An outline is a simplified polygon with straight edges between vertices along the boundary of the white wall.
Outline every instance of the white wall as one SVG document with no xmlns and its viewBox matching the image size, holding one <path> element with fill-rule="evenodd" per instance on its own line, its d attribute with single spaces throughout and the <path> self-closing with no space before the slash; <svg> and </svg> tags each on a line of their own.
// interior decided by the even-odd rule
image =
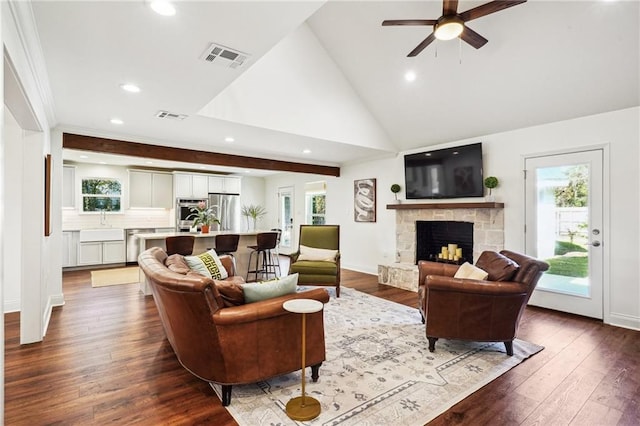
<svg viewBox="0 0 640 426">
<path fill-rule="evenodd" d="M 640 182 L 639 169 L 640 147 L 639 123 L 640 107 L 502 133 L 476 137 L 424 149 L 431 149 L 475 142 L 483 142 L 485 175 L 496 175 L 502 183 L 494 192 L 498 201 L 505 202 L 505 248 L 524 252 L 524 198 L 523 159 L 526 155 L 607 144 L 610 155 L 609 193 L 611 205 L 607 206 L 611 227 L 611 234 L 604 242 L 616 250 L 611 257 L 609 274 L 605 279 L 609 287 L 608 304 L 605 308 L 605 322 L 640 329 L 640 289 L 637 263 L 640 258 Z M 377 274 L 377 264 L 393 262 L 395 247 L 395 214 L 384 207 L 394 199 L 389 187 L 393 182 L 404 186 L 403 153 L 395 158 L 349 165 L 341 168 L 341 177 L 328 184 L 327 207 L 332 221 L 341 224 L 341 247 L 343 267 Z M 355 223 L 353 217 L 353 179 L 377 178 L 377 222 L 373 224 Z"/>
<path fill-rule="evenodd" d="M 12 160 L 5 163 L 3 181 L 8 183 L 8 177 L 20 175 L 22 171 L 22 130 L 9 110 L 5 108 L 3 137 L 4 145 L 4 155 Z M 12 209 L 5 209 L 5 222 L 12 225 L 4 227 L 4 238 L 12 243 L 4 253 L 4 265 L 22 265 L 21 257 L 22 243 L 21 232 L 23 216 L 19 208 Z M 4 268 L 3 276 L 4 290 L 3 298 L 4 304 L 4 312 L 14 312 L 20 310 L 20 299 L 21 267 L 16 267 Z M 22 187 L 22 180 L 17 180 L 11 185 L 5 185 L 3 206 L 21 206 L 23 192 Z"/>
<path fill-rule="evenodd" d="M 11 174 L 5 174 L 6 182 L 22 182 L 23 196 L 21 205 L 13 206 L 23 218 L 21 230 L 21 248 L 23 255 L 21 284 L 21 343 L 39 342 L 45 333 L 52 306 L 61 301 L 61 277 L 55 275 L 60 271 L 59 257 L 53 254 L 61 246 L 61 235 L 59 230 L 48 237 L 44 236 L 43 228 L 44 172 L 44 156 L 51 152 L 50 127 L 50 94 L 44 91 L 40 78 L 44 73 L 44 62 L 40 53 L 30 4 L 26 2 L 2 2 L 2 39 L 5 56 L 5 64 L 11 64 L 14 78 L 10 93 L 20 95 L 12 98 L 7 108 L 29 113 L 29 125 L 34 124 L 42 132 L 23 132 L 22 164 L 20 171 L 12 169 Z M 52 203 L 52 211 L 60 207 L 60 202 L 54 199 Z M 12 242 L 3 236 L 4 247 L 10 247 Z M 54 158 L 54 162 L 61 166 L 63 160 Z M 15 160 L 11 158 L 5 158 L 5 165 Z M 0 204 L 6 206 L 4 198 Z M 23 129 L 32 127 L 21 125 Z"/>
</svg>

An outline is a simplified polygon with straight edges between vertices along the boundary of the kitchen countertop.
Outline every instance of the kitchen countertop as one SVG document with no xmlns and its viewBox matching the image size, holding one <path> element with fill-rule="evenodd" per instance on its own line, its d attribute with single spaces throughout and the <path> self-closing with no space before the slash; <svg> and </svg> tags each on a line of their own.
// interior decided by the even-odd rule
<svg viewBox="0 0 640 426">
<path fill-rule="evenodd" d="M 202 234 L 204 233 L 181 232 L 147 233 L 133 234 L 140 239 L 144 240 L 148 240 L 163 239 L 168 237 L 184 235 L 192 235 L 198 238 L 213 238 L 219 234 L 237 234 L 241 236 L 254 236 L 262 232 L 273 232 L 269 230 L 258 230 L 254 231 L 243 232 L 223 231 L 212 231 L 208 233 Z"/>
</svg>

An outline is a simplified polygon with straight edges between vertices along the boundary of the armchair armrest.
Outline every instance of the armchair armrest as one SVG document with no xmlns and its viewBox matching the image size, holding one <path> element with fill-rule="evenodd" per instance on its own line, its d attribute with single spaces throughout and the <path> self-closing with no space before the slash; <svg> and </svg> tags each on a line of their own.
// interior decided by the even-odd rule
<svg viewBox="0 0 640 426">
<path fill-rule="evenodd" d="M 256 302 L 234 307 L 230 307 L 216 311 L 212 316 L 214 322 L 218 325 L 235 325 L 263 320 L 263 319 L 291 314 L 282 307 L 284 301 L 295 299 L 311 299 L 326 303 L 329 301 L 329 294 L 325 289 L 319 288 L 306 291 L 294 293 L 262 301 Z"/>
<path fill-rule="evenodd" d="M 527 286 L 521 283 L 504 281 L 498 282 L 482 280 L 464 279 L 450 277 L 430 275 L 426 277 L 426 286 L 429 291 L 434 290 L 439 291 L 465 293 L 483 295 L 505 296 L 526 295 L 527 291 Z"/>
<path fill-rule="evenodd" d="M 300 255 L 300 251 L 296 251 L 296 252 L 289 254 L 290 259 L 290 263 L 295 263 Z"/>
<path fill-rule="evenodd" d="M 440 262 L 435 262 L 422 260 L 418 262 L 419 276 L 419 280 L 418 285 L 421 286 L 425 285 L 425 280 L 426 276 L 431 275 L 435 275 L 449 277 L 453 277 L 457 271 L 460 265 L 456 265 Z"/>
</svg>

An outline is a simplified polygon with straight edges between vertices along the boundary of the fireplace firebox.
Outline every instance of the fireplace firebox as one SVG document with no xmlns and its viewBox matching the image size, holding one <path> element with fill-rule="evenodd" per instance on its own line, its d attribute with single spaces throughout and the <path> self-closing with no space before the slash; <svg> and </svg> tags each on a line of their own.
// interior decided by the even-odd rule
<svg viewBox="0 0 640 426">
<path fill-rule="evenodd" d="M 457 244 L 458 248 L 462 248 L 462 257 L 458 263 L 468 262 L 473 264 L 473 230 L 474 224 L 469 222 L 453 221 L 416 221 L 416 264 L 421 260 L 428 260 L 435 261 L 443 246 L 450 244 Z"/>
</svg>

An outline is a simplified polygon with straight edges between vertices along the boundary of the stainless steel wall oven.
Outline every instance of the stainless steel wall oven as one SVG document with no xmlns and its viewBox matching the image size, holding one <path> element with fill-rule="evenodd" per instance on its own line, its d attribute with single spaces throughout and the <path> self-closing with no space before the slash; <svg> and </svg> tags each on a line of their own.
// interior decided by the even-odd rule
<svg viewBox="0 0 640 426">
<path fill-rule="evenodd" d="M 189 231 L 192 226 L 194 221 L 193 217 L 189 217 L 194 213 L 190 210 L 196 206 L 203 201 L 208 206 L 208 198 L 198 199 L 185 199 L 179 198 L 176 202 L 176 229 L 178 232 L 185 231 Z"/>
</svg>

